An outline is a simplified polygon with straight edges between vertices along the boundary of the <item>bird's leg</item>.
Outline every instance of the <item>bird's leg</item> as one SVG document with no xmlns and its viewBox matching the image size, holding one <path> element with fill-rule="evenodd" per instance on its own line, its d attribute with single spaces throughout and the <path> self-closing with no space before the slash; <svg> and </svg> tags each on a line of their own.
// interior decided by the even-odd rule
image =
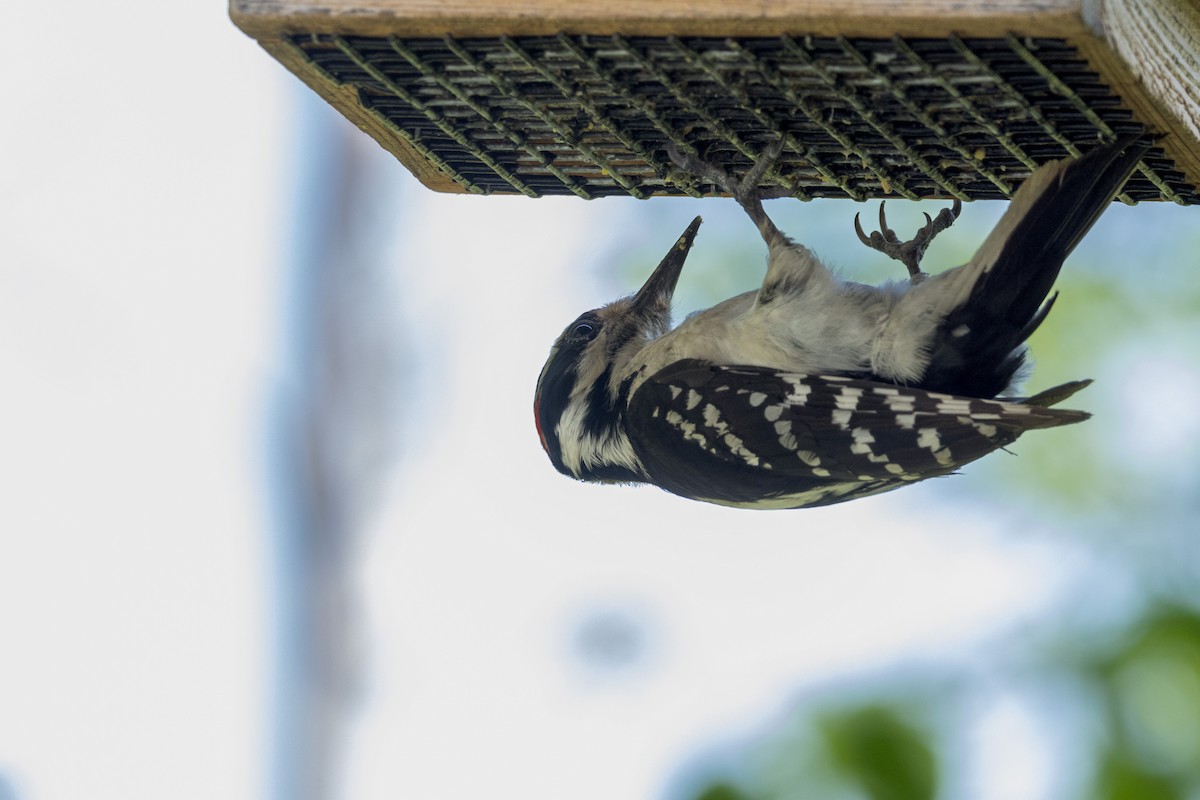
<svg viewBox="0 0 1200 800">
<path fill-rule="evenodd" d="M 926 225 L 919 229 L 913 238 L 905 242 L 901 242 L 894 231 L 887 226 L 884 208 L 885 203 L 881 201 L 879 213 L 880 230 L 873 232 L 867 237 L 861 226 L 858 213 L 855 217 L 855 231 L 863 244 L 903 263 L 908 270 L 911 278 L 915 281 L 924 276 L 920 269 L 920 263 L 928 246 L 940 232 L 950 227 L 961 213 L 962 205 L 960 200 L 955 199 L 951 208 L 941 210 L 936 217 L 932 218 L 925 212 Z"/>
<path fill-rule="evenodd" d="M 728 192 L 748 214 L 768 243 L 776 236 L 783 237 L 763 209 L 762 200 L 788 196 L 792 192 L 786 187 L 780 186 L 761 188 L 759 184 L 763 177 L 774 165 L 783 151 L 787 139 L 786 135 L 781 135 L 778 140 L 763 150 L 752 166 L 738 182 L 723 168 L 704 160 L 695 154 L 680 152 L 673 142 L 668 140 L 666 147 L 668 155 L 678 167 Z"/>
</svg>

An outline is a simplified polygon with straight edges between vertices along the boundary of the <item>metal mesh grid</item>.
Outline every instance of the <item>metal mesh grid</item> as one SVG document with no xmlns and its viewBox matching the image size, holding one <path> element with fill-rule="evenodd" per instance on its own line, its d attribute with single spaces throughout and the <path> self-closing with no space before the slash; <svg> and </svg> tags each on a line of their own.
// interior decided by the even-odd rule
<svg viewBox="0 0 1200 800">
<path fill-rule="evenodd" d="M 1085 151 L 1099 140 L 1141 131 L 1141 126 L 1071 47 L 1057 39 L 848 39 L 840 37 L 716 38 L 583 36 L 410 39 L 305 35 L 293 37 L 290 43 L 328 79 L 355 87 L 362 105 L 470 193 L 597 196 L 712 195 L 719 190 L 677 170 L 665 154 L 667 140 L 738 175 L 769 142 L 786 131 L 789 145 L 763 185 L 786 185 L 797 198 L 1007 198 L 1038 163 Z M 1200 196 L 1159 148 L 1154 148 L 1126 186 L 1123 201 L 1168 200 L 1184 204 L 1200 203 Z"/>
</svg>

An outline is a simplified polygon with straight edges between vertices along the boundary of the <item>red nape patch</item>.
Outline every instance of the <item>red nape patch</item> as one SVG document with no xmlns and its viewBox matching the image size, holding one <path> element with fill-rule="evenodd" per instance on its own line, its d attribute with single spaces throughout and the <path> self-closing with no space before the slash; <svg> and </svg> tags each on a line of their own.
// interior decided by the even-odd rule
<svg viewBox="0 0 1200 800">
<path fill-rule="evenodd" d="M 537 433 L 543 450 L 548 454 L 548 449 L 546 439 L 542 429 L 539 411 L 540 401 L 540 394 L 536 394 L 534 400 L 533 408 Z"/>
</svg>

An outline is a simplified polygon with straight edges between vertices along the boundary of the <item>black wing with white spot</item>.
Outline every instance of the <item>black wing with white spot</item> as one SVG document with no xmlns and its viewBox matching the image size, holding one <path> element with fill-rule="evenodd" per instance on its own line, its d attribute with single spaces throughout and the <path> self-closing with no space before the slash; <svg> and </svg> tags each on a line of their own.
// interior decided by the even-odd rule
<svg viewBox="0 0 1200 800">
<path fill-rule="evenodd" d="M 678 495 L 735 505 L 798 507 L 838 502 L 946 473 L 1014 441 L 1025 430 L 1074 423 L 1089 417 L 1085 412 L 1051 409 L 1015 402 L 958 397 L 845 376 L 781 373 L 762 367 L 714 365 L 688 359 L 671 365 L 645 381 L 630 400 L 628 425 L 635 450 L 651 480 Z"/>
</svg>

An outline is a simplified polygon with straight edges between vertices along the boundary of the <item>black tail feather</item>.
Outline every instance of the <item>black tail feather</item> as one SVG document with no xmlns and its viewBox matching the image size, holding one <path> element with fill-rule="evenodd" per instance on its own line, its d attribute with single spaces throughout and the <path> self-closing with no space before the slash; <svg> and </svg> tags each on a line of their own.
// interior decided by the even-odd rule
<svg viewBox="0 0 1200 800">
<path fill-rule="evenodd" d="M 1094 149 L 1080 157 L 1041 166 L 1021 187 L 1008 210 L 968 267 L 983 271 L 966 300 L 946 316 L 934 338 L 929 369 L 921 385 L 925 388 L 976 397 L 993 397 L 1006 388 L 1025 360 L 1020 347 L 1046 317 L 1055 299 L 1046 300 L 1066 258 L 1100 217 L 1153 143 L 1140 133 Z"/>
</svg>

